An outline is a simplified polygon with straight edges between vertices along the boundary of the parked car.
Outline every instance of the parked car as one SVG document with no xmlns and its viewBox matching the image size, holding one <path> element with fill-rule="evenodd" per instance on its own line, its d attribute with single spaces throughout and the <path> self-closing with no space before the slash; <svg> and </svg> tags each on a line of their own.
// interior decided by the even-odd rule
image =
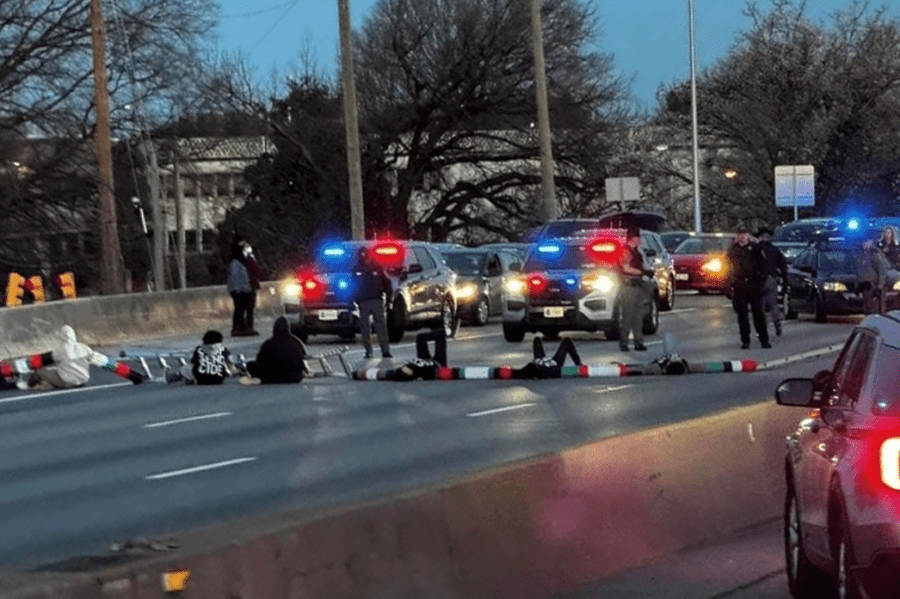
<svg viewBox="0 0 900 599">
<path fill-rule="evenodd" d="M 686 231 L 664 231 L 659 234 L 664 246 L 670 253 L 685 239 L 695 234 L 694 232 Z"/>
<path fill-rule="evenodd" d="M 609 213 L 593 218 L 562 218 L 549 221 L 540 227 L 535 236 L 535 240 L 546 239 L 555 239 L 577 235 L 581 231 L 600 229 L 626 229 L 633 226 L 649 232 L 658 233 L 666 221 L 666 217 L 658 213 L 641 211 L 623 211 Z"/>
<path fill-rule="evenodd" d="M 784 506 L 784 542 L 789 589 L 796 599 L 816 599 L 827 596 L 852 598 L 891 599 L 900 596 L 900 394 L 896 385 L 900 377 L 900 311 L 869 316 L 851 333 L 831 369 L 819 372 L 812 378 L 790 378 L 779 384 L 774 394 L 777 404 L 813 409 L 788 438 L 784 462 L 787 490 Z"/>
<path fill-rule="evenodd" d="M 503 282 L 505 276 L 522 265 L 522 260 L 517 254 L 510 251 L 479 248 L 445 250 L 441 252 L 445 262 L 457 274 L 456 291 L 459 318 L 474 325 L 483 326 L 488 322 L 490 316 L 502 314 Z"/>
<path fill-rule="evenodd" d="M 477 246 L 480 249 L 501 250 L 515 253 L 520 258 L 519 263 L 524 262 L 525 257 L 530 247 L 530 244 L 521 242 L 495 242 L 493 243 L 488 243 Z"/>
<path fill-rule="evenodd" d="M 334 334 L 351 340 L 359 330 L 357 305 L 353 302 L 353 274 L 357 266 L 357 248 L 367 247 L 374 259 L 383 265 L 392 283 L 393 293 L 391 298 L 387 298 L 387 319 L 390 342 L 398 342 L 404 337 L 404 331 L 425 327 L 437 328 L 443 326 L 450 337 L 455 335 L 459 325 L 456 298 L 456 273 L 447 267 L 439 251 L 430 243 L 415 241 L 348 241 L 326 244 L 319 250 L 313 268 L 301 269 L 282 285 L 282 301 L 289 319 L 293 314 L 292 330 L 304 341 L 309 335 Z"/>
<path fill-rule="evenodd" d="M 727 253 L 733 241 L 733 234 L 717 233 L 691 235 L 685 239 L 672 251 L 677 289 L 693 289 L 701 293 L 718 292 L 726 292 L 728 287 L 729 265 Z"/>
<path fill-rule="evenodd" d="M 788 305 L 787 318 L 796 317 L 797 312 L 813 313 L 816 322 L 825 322 L 830 314 L 864 314 L 864 290 L 857 278 L 858 265 L 862 252 L 860 239 L 833 238 L 817 242 L 801 251 L 788 268 Z M 896 305 L 900 290 L 892 289 L 887 291 L 885 303 L 888 309 Z"/>
<path fill-rule="evenodd" d="M 621 229 L 606 229 L 597 231 L 588 231 L 585 236 L 543 240 L 535 244 L 529 253 L 519 276 L 509 277 L 505 286 L 506 295 L 503 304 L 503 336 L 509 342 L 521 342 L 527 332 L 540 332 L 549 337 L 557 337 L 562 330 L 603 331 L 607 339 L 617 340 L 621 334 L 621 308 L 619 300 L 621 285 L 618 262 L 624 247 L 625 231 Z M 643 321 L 644 334 L 653 334 L 658 330 L 660 302 L 659 283 L 654 280 L 651 300 Z M 647 243 L 651 232 L 642 231 L 641 248 L 645 256 L 653 251 Z"/>
<path fill-rule="evenodd" d="M 777 248 L 781 250 L 788 263 L 792 262 L 802 250 L 811 243 L 836 230 L 839 221 L 833 218 L 809 218 L 797 220 L 778 226 L 773 233 L 772 242 Z"/>
</svg>

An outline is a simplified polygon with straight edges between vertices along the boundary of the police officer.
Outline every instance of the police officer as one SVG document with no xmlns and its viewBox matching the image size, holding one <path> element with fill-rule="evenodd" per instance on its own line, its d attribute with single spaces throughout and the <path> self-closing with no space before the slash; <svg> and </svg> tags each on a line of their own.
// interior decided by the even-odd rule
<svg viewBox="0 0 900 599">
<path fill-rule="evenodd" d="M 762 301 L 766 271 L 765 258 L 758 244 L 751 241 L 748 228 L 744 225 L 738 225 L 734 242 L 728 252 L 731 277 L 732 305 L 737 315 L 742 349 L 748 349 L 750 345 L 750 328 L 748 308 L 752 311 L 754 327 L 763 348 L 770 348 L 765 316 Z"/>
<path fill-rule="evenodd" d="M 784 317 L 778 291 L 780 285 L 783 290 L 787 290 L 787 262 L 783 254 L 771 241 L 773 234 L 772 230 L 766 227 L 761 227 L 757 233 L 758 244 L 763 255 L 765 267 L 765 275 L 763 295 L 763 311 L 770 311 L 771 313 L 776 336 L 781 336 Z"/>
<path fill-rule="evenodd" d="M 622 323 L 619 342 L 620 351 L 629 351 L 628 342 L 629 334 L 633 334 L 635 351 L 643 351 L 647 349 L 643 342 L 643 316 L 649 296 L 642 279 L 645 274 L 653 274 L 644 267 L 643 256 L 639 249 L 640 239 L 640 229 L 631 226 L 627 231 L 625 249 L 619 263 L 621 279 L 623 284 L 620 294 L 621 300 Z"/>
<path fill-rule="evenodd" d="M 385 314 L 385 306 L 384 295 L 391 299 L 392 291 L 391 282 L 382 269 L 370 259 L 368 247 L 363 247 L 358 250 L 358 266 L 354 276 L 354 297 L 359 309 L 359 324 L 362 341 L 367 359 L 372 357 L 371 332 L 370 317 L 373 321 L 383 358 L 392 358 L 390 350 Z"/>
</svg>

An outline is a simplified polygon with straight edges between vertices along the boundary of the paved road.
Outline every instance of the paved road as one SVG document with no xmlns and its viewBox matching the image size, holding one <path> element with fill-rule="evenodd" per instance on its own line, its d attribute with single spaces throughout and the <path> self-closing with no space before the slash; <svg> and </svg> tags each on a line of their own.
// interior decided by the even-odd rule
<svg viewBox="0 0 900 599">
<path fill-rule="evenodd" d="M 5 394 L 0 400 L 0 567 L 7 570 L 35 566 L 87 554 L 102 554 L 111 542 L 139 536 L 155 537 L 232 517 L 291 507 L 326 507 L 381 497 L 482 469 L 663 423 L 684 420 L 733 406 L 765 400 L 780 379 L 808 375 L 830 363 L 833 353 L 750 374 L 736 374 L 537 381 L 357 382 L 339 378 L 313 379 L 301 385 L 244 387 L 232 381 L 215 388 L 152 384 L 133 386 L 106 372 L 98 372 L 89 388 L 62 392 Z M 808 319 L 791 323 L 772 349 L 737 350 L 735 316 L 722 296 L 679 295 L 676 312 L 663 314 L 661 330 L 677 335 L 683 355 L 691 361 L 749 358 L 771 361 L 842 343 L 854 319 L 819 325 Z M 497 323 L 481 328 L 464 328 L 449 349 L 453 365 L 522 365 L 530 359 L 530 338 L 519 344 L 506 343 Z M 593 364 L 624 360 L 614 344 L 597 335 L 573 334 L 585 362 Z M 190 348 L 197 340 L 186 338 L 130 344 L 130 352 Z M 395 363 L 414 356 L 411 336 L 394 347 Z M 311 338 L 312 351 L 328 351 L 346 343 L 332 338 Z M 230 346 L 252 357 L 261 339 L 240 340 Z M 648 357 L 661 353 L 661 342 L 655 337 Z M 350 359 L 360 359 L 362 350 L 352 349 Z M 648 359 L 633 352 L 625 360 Z M 102 348 L 113 356 L 119 348 Z"/>
</svg>

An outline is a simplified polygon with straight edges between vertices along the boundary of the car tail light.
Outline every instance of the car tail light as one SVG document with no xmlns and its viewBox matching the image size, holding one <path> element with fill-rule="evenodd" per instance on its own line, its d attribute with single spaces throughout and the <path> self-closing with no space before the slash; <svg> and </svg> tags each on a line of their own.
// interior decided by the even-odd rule
<svg viewBox="0 0 900 599">
<path fill-rule="evenodd" d="M 540 274 L 531 274 L 526 277 L 526 286 L 530 295 L 540 295 L 548 289 L 549 285 L 547 278 Z"/>
<path fill-rule="evenodd" d="M 402 266 L 405 259 L 405 248 L 401 243 L 385 241 L 376 243 L 370 248 L 369 252 L 371 257 L 376 263 L 385 268 Z"/>
<path fill-rule="evenodd" d="M 619 239 L 612 237 L 600 237 L 591 241 L 586 248 L 589 257 L 595 262 L 603 264 L 618 264 L 621 259 L 624 252 L 624 247 Z"/>
<path fill-rule="evenodd" d="M 885 440 L 881 443 L 879 451 L 880 473 L 881 481 L 889 487 L 896 490 L 900 490 L 900 437 L 894 437 Z"/>
</svg>

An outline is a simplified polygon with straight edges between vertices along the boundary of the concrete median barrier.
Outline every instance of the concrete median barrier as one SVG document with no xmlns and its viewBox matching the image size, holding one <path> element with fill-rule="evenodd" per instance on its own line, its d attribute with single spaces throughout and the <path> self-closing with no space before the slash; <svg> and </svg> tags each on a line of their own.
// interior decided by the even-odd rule
<svg viewBox="0 0 900 599">
<path fill-rule="evenodd" d="M 804 413 L 764 403 L 593 443 L 379 502 L 329 512 L 270 515 L 179 536 L 178 551 L 86 574 L 29 576 L 10 589 L 0 578 L 0 596 L 21 599 L 100 597 L 128 599 L 161 596 L 161 574 L 170 570 L 190 570 L 184 598 L 258 597 L 268 599 L 330 598 L 445 599 L 488 597 L 535 599 L 573 590 L 618 570 L 643 564 L 676 549 L 692 545 L 780 516 L 783 502 L 783 454 L 785 437 Z"/>
<path fill-rule="evenodd" d="M 0 309 L 0 357 L 7 358 L 45 351 L 46 337 L 65 323 L 74 327 L 80 340 L 92 345 L 112 344 L 136 337 L 147 337 L 197 332 L 209 329 L 230 330 L 233 307 L 231 298 L 224 285 L 154 293 L 138 293 L 62 300 Z M 265 283 L 257 296 L 256 313 L 260 319 L 279 315 L 284 311 L 275 283 Z"/>
</svg>

